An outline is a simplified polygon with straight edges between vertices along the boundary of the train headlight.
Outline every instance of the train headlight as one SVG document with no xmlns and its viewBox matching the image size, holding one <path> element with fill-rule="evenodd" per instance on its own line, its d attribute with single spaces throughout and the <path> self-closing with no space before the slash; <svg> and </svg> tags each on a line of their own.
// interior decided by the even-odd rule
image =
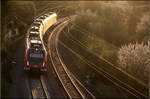
<svg viewBox="0 0 150 99">
<path fill-rule="evenodd" d="M 29 61 L 27 61 L 27 66 L 29 66 Z"/>
<path fill-rule="evenodd" d="M 45 62 L 43 62 L 43 68 L 45 66 Z"/>
</svg>

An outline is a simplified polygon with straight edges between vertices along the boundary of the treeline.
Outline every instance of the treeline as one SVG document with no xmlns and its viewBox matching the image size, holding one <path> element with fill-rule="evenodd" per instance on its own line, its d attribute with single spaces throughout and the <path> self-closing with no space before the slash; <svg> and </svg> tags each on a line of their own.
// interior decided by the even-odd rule
<svg viewBox="0 0 150 99">
<path fill-rule="evenodd" d="M 86 29 L 89 33 L 85 33 L 84 37 L 79 33 L 72 28 L 72 31 L 71 29 L 72 34 L 75 34 L 76 38 L 81 41 L 88 41 L 87 44 L 91 50 L 96 50 L 96 53 L 111 61 L 112 63 L 117 64 L 117 62 L 113 60 L 117 60 L 117 54 L 116 50 L 123 45 L 131 43 L 138 42 L 140 43 L 143 42 L 147 43 L 148 39 L 148 35 L 149 17 L 149 9 L 148 2 L 142 1 L 144 2 L 117 2 L 119 1 L 114 2 L 108 1 L 110 2 L 103 1 L 105 2 L 87 2 L 81 1 L 79 9 L 76 13 L 78 16 L 76 19 L 75 23 L 82 31 L 82 29 Z M 90 39 L 89 37 L 93 38 L 95 39 Z"/>
<path fill-rule="evenodd" d="M 92 2 L 88 3 L 84 2 L 85 3 L 81 4 L 81 11 L 77 13 L 81 14 L 80 15 L 77 20 L 76 23 L 82 27 L 87 29 L 92 32 L 99 37 L 104 39 L 109 42 L 114 44 L 115 45 L 120 47 L 122 45 L 127 43 L 136 41 L 141 42 L 143 41 L 146 36 L 148 36 L 148 25 L 149 19 L 148 21 L 149 15 L 149 8 L 148 1 L 146 2 L 129 2 L 123 3 L 125 2 L 116 3 L 119 1 L 113 2 L 109 1 L 111 2 Z M 140 24 L 144 25 L 144 28 L 140 27 Z M 145 20 L 142 18 L 146 18 Z"/>
<path fill-rule="evenodd" d="M 93 52 L 99 56 L 104 58 L 116 66 L 117 66 L 122 69 L 121 64 L 117 62 L 121 60 L 120 59 L 124 60 L 128 65 L 129 63 L 128 67 L 124 67 L 126 72 L 130 73 L 131 74 L 142 81 L 143 81 L 147 83 L 148 76 L 147 78 L 148 71 L 147 66 L 148 68 L 149 64 L 147 64 L 148 59 L 147 55 L 149 55 L 149 51 L 145 52 L 142 57 L 135 55 L 142 55 L 136 53 L 144 53 L 141 51 L 145 48 L 146 50 L 149 48 L 148 41 L 149 35 L 148 35 L 150 23 L 149 25 L 149 1 L 139 1 L 141 2 L 133 1 L 110 1 L 90 2 L 80 1 L 80 5 L 79 10 L 75 12 L 78 16 L 75 21 L 75 25 L 70 28 L 70 32 L 73 36 L 77 40 L 81 42 L 86 46 L 87 46 L 89 50 Z M 119 57 L 119 49 L 129 46 L 128 49 L 130 48 L 130 44 L 134 44 L 131 46 L 136 46 L 131 50 L 133 51 L 129 50 L 133 53 L 126 54 L 130 51 L 128 50 L 123 50 L 125 56 L 122 58 Z M 138 71 L 138 75 L 133 74 L 132 70 L 134 67 Z M 137 59 L 141 60 L 145 59 L 145 61 L 139 63 Z M 133 62 L 132 56 L 133 57 L 134 55 L 134 59 L 137 62 Z M 129 61 L 135 64 L 131 66 Z M 141 47 L 140 47 L 137 45 L 144 46 L 146 47 Z M 126 59 L 126 55 L 128 55 L 127 57 Z"/>
</svg>

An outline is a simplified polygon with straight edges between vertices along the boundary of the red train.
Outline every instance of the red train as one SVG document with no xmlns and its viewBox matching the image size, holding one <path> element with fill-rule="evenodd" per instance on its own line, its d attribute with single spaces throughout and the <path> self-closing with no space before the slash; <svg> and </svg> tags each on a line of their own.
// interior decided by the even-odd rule
<svg viewBox="0 0 150 99">
<path fill-rule="evenodd" d="M 47 56 L 47 52 L 43 43 L 43 37 L 48 28 L 52 26 L 52 25 L 56 23 L 57 19 L 57 15 L 54 13 L 48 13 L 46 14 L 42 16 L 41 16 L 34 21 L 27 33 L 25 48 L 25 52 L 24 65 L 24 70 L 38 69 L 38 70 L 42 71 L 46 71 L 47 69 L 46 70 Z"/>
</svg>

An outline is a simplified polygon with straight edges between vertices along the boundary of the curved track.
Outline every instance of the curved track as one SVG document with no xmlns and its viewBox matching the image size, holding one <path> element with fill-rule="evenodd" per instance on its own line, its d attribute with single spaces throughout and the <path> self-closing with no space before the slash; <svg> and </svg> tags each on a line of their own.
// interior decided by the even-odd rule
<svg viewBox="0 0 150 99">
<path fill-rule="evenodd" d="M 112 76 L 114 75 L 111 75 L 105 71 L 99 68 L 97 68 L 97 66 L 93 63 L 92 63 L 87 60 L 85 59 L 87 58 L 84 58 L 86 63 L 88 63 L 94 66 L 92 68 L 97 71 L 100 72 L 104 72 L 102 74 L 108 79 L 112 82 L 117 86 L 128 92 L 137 98 L 143 98 L 141 99 L 145 98 L 144 99 L 148 97 L 142 93 L 141 93 L 129 86 L 125 83 L 121 81 L 114 77 Z M 70 40 L 70 42 L 74 42 L 74 45 L 79 45 L 80 47 L 84 47 L 84 44 L 83 44 L 77 40 L 75 40 L 69 33 L 66 35 L 64 35 L 68 38 L 65 38 Z M 77 53 L 75 53 L 77 56 L 81 57 L 83 56 Z M 63 46 L 67 46 L 65 45 L 63 44 L 65 43 L 60 42 Z M 72 51 L 70 52 L 74 53 L 74 52 L 71 48 Z M 115 83 L 114 81 L 115 78 Z M 65 47 L 67 48 L 69 47 Z"/>
<path fill-rule="evenodd" d="M 56 45 L 58 39 L 57 38 L 58 33 L 65 27 L 66 24 L 67 26 L 67 21 L 62 22 L 59 26 L 58 26 L 54 29 L 53 33 L 51 33 L 49 37 L 48 42 L 50 42 L 48 46 L 49 48 L 50 59 L 51 59 L 54 69 L 61 83 L 69 97 L 70 98 L 85 98 L 81 91 L 79 90 L 72 80 L 72 79 L 68 74 L 66 70 L 64 65 L 62 63 L 57 52 Z"/>
</svg>

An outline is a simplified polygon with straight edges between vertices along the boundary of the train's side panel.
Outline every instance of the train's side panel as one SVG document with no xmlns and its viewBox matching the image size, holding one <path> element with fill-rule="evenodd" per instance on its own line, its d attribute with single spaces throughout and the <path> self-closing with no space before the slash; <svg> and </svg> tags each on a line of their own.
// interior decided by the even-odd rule
<svg viewBox="0 0 150 99">
<path fill-rule="evenodd" d="M 26 58 L 28 58 L 27 54 L 28 56 L 28 51 L 27 51 L 29 47 L 29 35 L 30 29 L 28 29 L 27 32 L 25 39 L 25 52 L 24 63 L 24 67 L 27 67 L 27 63 L 28 59 Z"/>
<path fill-rule="evenodd" d="M 44 30 L 42 34 L 42 36 L 43 36 L 49 27 L 56 23 L 57 19 L 57 15 L 54 13 L 52 14 L 46 18 L 43 22 L 44 26 Z"/>
<path fill-rule="evenodd" d="M 42 37 L 43 39 L 43 35 L 42 35 L 44 31 L 44 27 L 43 23 L 41 23 L 39 31 L 40 31 L 40 37 L 43 41 Z"/>
<path fill-rule="evenodd" d="M 25 39 L 25 59 L 26 61 L 28 47 L 29 43 L 28 40 L 29 40 L 28 36 L 29 38 L 29 33 L 30 29 L 28 29 L 27 32 Z"/>
<path fill-rule="evenodd" d="M 25 40 L 25 49 L 27 49 L 28 45 L 28 38 L 30 29 L 28 29 L 27 32 Z"/>
</svg>

